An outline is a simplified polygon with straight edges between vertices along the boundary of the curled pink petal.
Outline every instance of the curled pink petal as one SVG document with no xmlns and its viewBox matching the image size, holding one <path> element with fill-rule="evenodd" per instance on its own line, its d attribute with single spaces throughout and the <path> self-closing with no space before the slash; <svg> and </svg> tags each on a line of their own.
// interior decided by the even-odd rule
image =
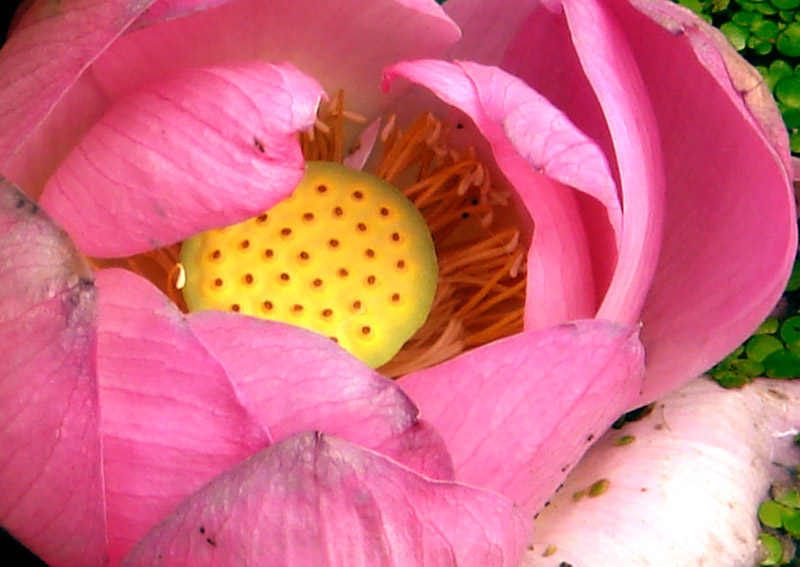
<svg viewBox="0 0 800 567">
<path fill-rule="evenodd" d="M 452 463 L 444 443 L 432 428 L 420 422 L 418 409 L 395 382 L 378 374 L 324 336 L 294 326 L 228 313 L 204 311 L 192 315 L 189 319 L 193 330 L 226 369 L 251 413 L 267 427 L 276 441 L 302 431 L 317 430 L 377 450 L 431 477 L 449 479 L 453 477 Z"/>
<path fill-rule="evenodd" d="M 437 366 L 401 378 L 401 385 L 419 405 L 424 419 L 432 423 L 444 437 L 454 462 L 457 480 L 501 492 L 529 511 L 535 511 L 551 494 L 595 438 L 599 436 L 639 394 L 643 364 L 643 352 L 635 330 L 600 321 L 580 321 L 533 332 L 526 332 L 492 343 Z"/>
<path fill-rule="evenodd" d="M 534 224 L 533 242 L 529 250 L 525 322 L 527 327 L 536 328 L 566 320 L 592 316 L 596 309 L 592 269 L 586 238 L 572 186 L 599 200 L 606 207 L 607 221 L 615 232 L 620 227 L 620 206 L 606 160 L 596 145 L 577 130 L 563 114 L 519 80 L 498 69 L 470 63 L 451 63 L 427 60 L 401 63 L 388 68 L 386 82 L 399 75 L 430 89 L 445 102 L 463 111 L 474 120 L 479 130 L 492 147 L 493 157 L 503 174 L 513 186 Z M 613 241 L 608 254 L 615 256 Z"/>
<path fill-rule="evenodd" d="M 642 339 L 648 351 L 648 370 L 642 402 L 650 401 L 704 371 L 736 347 L 765 318 L 782 293 L 797 250 L 796 216 L 785 129 L 760 75 L 741 60 L 722 37 L 703 22 L 669 2 L 635 3 L 638 8 L 617 4 L 617 13 L 624 28 L 637 31 L 629 36 L 659 123 L 667 182 L 664 237 L 657 273 L 642 315 Z M 684 125 L 692 123 L 691 136 Z"/>
<path fill-rule="evenodd" d="M 35 204 L 5 180 L 0 180 L 0 341 L 4 344 L 0 365 L 0 524 L 53 567 L 100 567 L 106 564 L 105 545 L 105 521 L 100 451 L 99 411 L 95 362 L 96 344 L 96 294 L 90 270 L 64 233 Z"/>
<path fill-rule="evenodd" d="M 562 4 L 575 50 L 604 114 L 613 143 L 619 172 L 624 214 L 622 241 L 618 263 L 608 290 L 598 311 L 598 316 L 630 324 L 637 323 L 646 296 L 652 282 L 661 243 L 664 199 L 664 180 L 656 121 L 631 47 L 621 28 L 605 4 L 597 0 L 563 0 Z"/>
<path fill-rule="evenodd" d="M 174 305 L 148 282 L 130 272 L 116 269 L 100 271 L 96 277 L 100 294 L 98 349 L 98 367 L 102 421 L 105 484 L 107 497 L 108 545 L 112 563 L 116 563 L 167 513 L 184 498 L 224 470 L 269 444 L 269 433 L 242 405 L 224 368 L 205 348 Z"/>
<path fill-rule="evenodd" d="M 198 69 L 152 85 L 120 101 L 98 122 L 64 161 L 46 187 L 40 203 L 64 225 L 83 252 L 97 256 L 129 255 L 174 242 L 203 230 L 240 221 L 266 209 L 284 197 L 297 185 L 304 172 L 304 162 L 296 134 L 312 126 L 322 92 L 318 84 L 291 67 L 251 63 L 226 67 Z"/>
<path fill-rule="evenodd" d="M 515 567 L 527 542 L 528 522 L 509 502 L 498 495 L 462 485 L 426 479 L 380 455 L 335 438 L 307 432 L 284 440 L 226 472 L 183 503 L 146 537 L 122 564 L 126 567 L 149 567 L 271 564 L 286 567 L 307 567 L 311 565 L 346 565 L 354 567 Z"/>
<path fill-rule="evenodd" d="M 635 565 L 643 567 L 673 567 L 679 565 L 703 565 L 711 555 L 714 564 L 743 567 L 758 564 L 760 525 L 755 511 L 768 494 L 771 481 L 789 483 L 800 453 L 794 440 L 800 420 L 800 386 L 797 382 L 760 380 L 739 390 L 725 390 L 709 379 L 698 379 L 658 402 L 650 416 L 608 433 L 593 447 L 535 521 L 533 547 L 522 564 L 527 567 L 557 567 L 565 562 L 577 566 Z M 600 480 L 607 484 L 602 493 L 592 498 L 586 491 Z M 547 557 L 541 556 L 551 544 L 556 550 Z"/>
</svg>

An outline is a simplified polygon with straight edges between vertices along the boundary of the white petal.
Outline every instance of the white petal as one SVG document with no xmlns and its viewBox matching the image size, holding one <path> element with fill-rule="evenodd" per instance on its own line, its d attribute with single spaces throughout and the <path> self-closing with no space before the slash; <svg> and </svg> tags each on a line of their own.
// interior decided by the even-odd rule
<svg viewBox="0 0 800 567">
<path fill-rule="evenodd" d="M 757 537 L 760 530 L 756 510 L 774 480 L 788 480 L 788 470 L 800 461 L 800 451 L 793 441 L 800 425 L 800 383 L 762 379 L 739 390 L 725 390 L 708 379 L 698 379 L 657 403 L 650 416 L 607 433 L 585 457 L 536 520 L 533 546 L 521 565 L 528 567 L 564 566 L 564 562 L 575 567 L 604 567 L 619 565 L 678 567 L 703 565 L 752 566 L 758 561 Z M 603 478 L 609 483 L 600 496 L 575 499 L 575 495 Z M 624 435 L 635 438 L 628 444 L 619 444 Z"/>
</svg>

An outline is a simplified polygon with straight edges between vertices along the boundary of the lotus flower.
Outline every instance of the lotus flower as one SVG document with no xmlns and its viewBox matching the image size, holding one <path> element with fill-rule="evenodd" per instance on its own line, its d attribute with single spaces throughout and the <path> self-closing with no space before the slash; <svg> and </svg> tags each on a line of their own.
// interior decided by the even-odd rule
<svg viewBox="0 0 800 567">
<path fill-rule="evenodd" d="M 662 1 L 448 1 L 445 9 L 425 0 L 270 1 L 262 0 L 43 0 L 25 4 L 0 55 L 0 170 L 6 178 L 0 200 L 0 334 L 10 348 L 0 362 L 0 482 L 0 523 L 53 567 L 72 565 L 310 565 L 517 565 L 530 541 L 530 520 L 580 457 L 618 414 L 672 390 L 725 355 L 766 316 L 783 289 L 795 251 L 795 215 L 785 132 L 758 74 L 734 55 L 719 35 L 682 9 Z M 410 136 L 425 157 L 394 177 L 400 185 L 413 169 L 418 179 L 431 163 L 472 164 L 469 175 L 448 176 L 449 198 L 470 197 L 454 217 L 481 218 L 458 233 L 478 247 L 500 233 L 513 235 L 499 244 L 500 278 L 465 300 L 478 322 L 451 324 L 435 302 L 429 319 L 447 324 L 428 354 L 456 332 L 456 353 L 419 363 L 394 382 L 318 333 L 278 321 L 213 310 L 182 313 L 172 257 L 165 285 L 152 285 L 161 249 L 236 223 L 249 222 L 288 197 L 304 178 L 306 156 L 323 152 L 355 169 L 380 172 L 388 154 Z M 516 297 L 504 278 L 524 279 L 524 300 L 487 331 L 480 323 Z M 471 282 L 484 264 L 474 247 L 461 256 L 479 270 L 452 279 Z M 361 118 L 342 127 L 343 104 Z M 441 274 L 451 258 L 438 248 Z M 338 136 L 322 151 L 326 131 Z"/>
</svg>

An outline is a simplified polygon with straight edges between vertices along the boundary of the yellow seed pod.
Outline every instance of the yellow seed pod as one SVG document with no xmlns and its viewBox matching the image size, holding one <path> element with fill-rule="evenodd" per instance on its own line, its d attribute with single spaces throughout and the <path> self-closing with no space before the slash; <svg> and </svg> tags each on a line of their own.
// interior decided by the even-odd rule
<svg viewBox="0 0 800 567">
<path fill-rule="evenodd" d="M 433 242 L 422 215 L 395 187 L 374 176 L 333 163 L 308 162 L 304 179 L 290 196 L 261 215 L 238 224 L 201 233 L 183 242 L 180 259 L 185 269 L 184 299 L 190 311 L 220 309 L 297 325 L 328 336 L 370 366 L 377 367 L 389 361 L 424 322 L 431 309 L 438 278 L 438 266 Z"/>
</svg>

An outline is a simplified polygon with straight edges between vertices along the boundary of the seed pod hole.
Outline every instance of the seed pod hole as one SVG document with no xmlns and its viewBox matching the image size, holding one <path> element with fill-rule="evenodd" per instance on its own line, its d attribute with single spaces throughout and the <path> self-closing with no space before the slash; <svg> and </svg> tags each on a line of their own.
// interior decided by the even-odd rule
<svg viewBox="0 0 800 567">
<path fill-rule="evenodd" d="M 247 239 L 243 240 L 242 240 L 239 245 L 240 249 L 245 250 L 247 250 L 250 246 L 250 241 Z"/>
<path fill-rule="evenodd" d="M 248 285 L 252 285 L 254 282 L 254 277 L 251 273 L 246 273 L 243 279 L 244 283 Z"/>
<path fill-rule="evenodd" d="M 231 311 L 236 312 L 240 312 L 241 308 L 239 304 L 232 304 L 231 307 Z"/>
</svg>

